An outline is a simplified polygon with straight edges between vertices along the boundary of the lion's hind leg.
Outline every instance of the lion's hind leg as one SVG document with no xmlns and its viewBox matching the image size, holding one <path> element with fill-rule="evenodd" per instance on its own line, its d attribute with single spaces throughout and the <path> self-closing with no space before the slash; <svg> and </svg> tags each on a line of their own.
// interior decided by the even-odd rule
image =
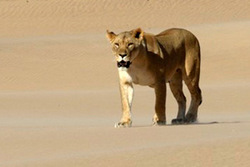
<svg viewBox="0 0 250 167">
<path fill-rule="evenodd" d="M 199 86 L 200 68 L 200 53 L 198 48 L 194 49 L 191 49 L 186 55 L 185 70 L 183 73 L 183 78 L 185 82 L 191 95 L 191 101 L 190 106 L 185 118 L 186 123 L 188 123 L 195 122 L 197 119 L 198 108 L 202 101 L 201 90 Z"/>
<path fill-rule="evenodd" d="M 177 118 L 172 120 L 172 124 L 180 124 L 184 123 L 186 108 L 186 98 L 183 92 L 182 75 L 182 71 L 179 69 L 178 69 L 172 78 L 169 84 L 170 86 L 171 91 L 173 94 L 178 104 L 178 111 Z"/>
<path fill-rule="evenodd" d="M 189 90 L 191 94 L 191 101 L 189 109 L 186 116 L 186 122 L 188 123 L 195 122 L 197 119 L 198 108 L 202 101 L 201 92 L 200 88 L 199 88 L 198 84 L 194 84 L 191 82 L 187 82 L 189 83 L 186 83 Z"/>
</svg>

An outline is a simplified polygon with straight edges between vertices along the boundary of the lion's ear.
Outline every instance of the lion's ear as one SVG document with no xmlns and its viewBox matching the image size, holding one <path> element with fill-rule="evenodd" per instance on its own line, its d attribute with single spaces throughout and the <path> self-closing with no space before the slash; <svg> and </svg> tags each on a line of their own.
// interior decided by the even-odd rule
<svg viewBox="0 0 250 167">
<path fill-rule="evenodd" d="M 144 32 L 140 29 L 142 28 L 139 28 L 132 30 L 132 35 L 137 39 L 140 41 L 142 41 L 144 34 Z"/>
<path fill-rule="evenodd" d="M 106 33 L 107 31 L 106 36 L 111 43 L 115 38 L 117 35 L 113 32 L 111 32 L 107 30 Z"/>
</svg>

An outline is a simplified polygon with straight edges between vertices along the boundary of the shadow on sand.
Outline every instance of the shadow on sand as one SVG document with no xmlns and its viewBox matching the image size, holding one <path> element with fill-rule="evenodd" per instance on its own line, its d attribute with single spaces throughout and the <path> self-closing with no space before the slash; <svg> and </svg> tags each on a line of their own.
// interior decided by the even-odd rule
<svg viewBox="0 0 250 167">
<path fill-rule="evenodd" d="M 174 126 L 186 126 L 201 125 L 206 125 L 221 124 L 231 124 L 246 123 L 250 123 L 250 121 L 213 121 L 209 122 L 198 122 L 188 123 L 178 124 L 174 124 L 158 125 L 134 125 L 133 127 L 133 124 L 131 128 L 136 128 L 151 127 L 159 127 Z"/>
</svg>

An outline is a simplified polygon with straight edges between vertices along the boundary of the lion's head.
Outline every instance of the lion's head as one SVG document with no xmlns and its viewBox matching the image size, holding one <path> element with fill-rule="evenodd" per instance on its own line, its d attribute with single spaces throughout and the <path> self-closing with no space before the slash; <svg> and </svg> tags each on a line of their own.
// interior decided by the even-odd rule
<svg viewBox="0 0 250 167">
<path fill-rule="evenodd" d="M 123 32 L 117 35 L 113 32 L 111 32 L 107 31 L 107 37 L 109 40 L 111 44 L 112 48 L 112 50 L 116 58 L 118 68 L 121 67 L 129 68 L 129 67 L 132 62 L 136 57 L 137 56 L 139 51 L 139 47 L 141 46 L 143 38 L 143 31 L 139 28 L 136 29 L 131 31 L 125 32 Z"/>
</svg>

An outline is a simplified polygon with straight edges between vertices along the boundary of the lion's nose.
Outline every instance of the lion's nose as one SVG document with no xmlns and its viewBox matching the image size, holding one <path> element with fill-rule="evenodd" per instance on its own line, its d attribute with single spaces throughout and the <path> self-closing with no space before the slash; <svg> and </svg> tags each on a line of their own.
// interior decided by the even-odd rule
<svg viewBox="0 0 250 167">
<path fill-rule="evenodd" d="M 127 56 L 127 54 L 126 54 L 118 54 L 123 58 Z"/>
</svg>

